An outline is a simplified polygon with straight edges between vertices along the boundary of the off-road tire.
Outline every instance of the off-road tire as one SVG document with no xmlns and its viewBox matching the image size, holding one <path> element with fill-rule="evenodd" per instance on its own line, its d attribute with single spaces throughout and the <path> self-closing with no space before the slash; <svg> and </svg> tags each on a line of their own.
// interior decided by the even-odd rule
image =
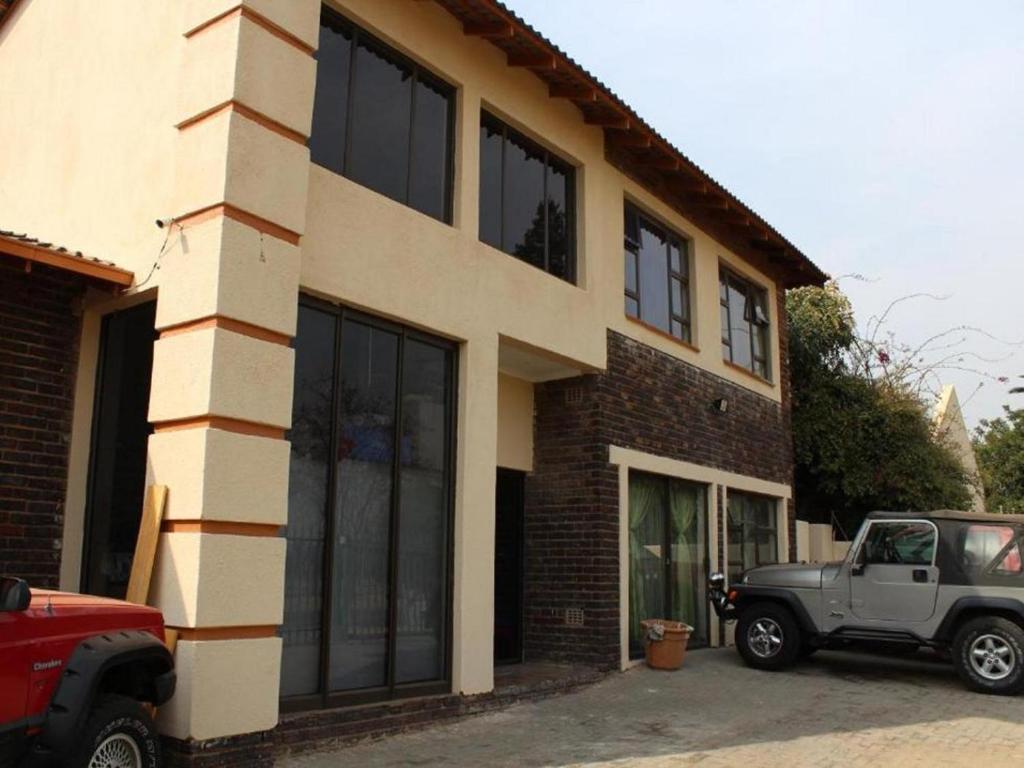
<svg viewBox="0 0 1024 768">
<path fill-rule="evenodd" d="M 97 702 L 91 711 L 84 727 L 80 733 L 78 742 L 70 752 L 72 757 L 68 764 L 68 768 L 89 768 L 95 754 L 105 744 L 111 745 L 108 740 L 120 738 L 122 747 L 130 748 L 127 739 L 134 745 L 140 759 L 139 768 L 159 768 L 161 764 L 159 736 L 152 719 L 140 703 L 128 697 L 117 695 L 104 695 Z"/>
<path fill-rule="evenodd" d="M 735 638 L 737 649 L 747 665 L 758 669 L 775 671 L 791 666 L 800 656 L 805 643 L 796 620 L 791 611 L 784 606 L 770 602 L 761 602 L 742 608 L 737 619 Z"/>
<path fill-rule="evenodd" d="M 1010 620 L 996 616 L 984 616 L 967 621 L 956 633 L 951 649 L 954 667 L 962 681 L 972 690 L 983 693 L 998 695 L 1014 695 L 1024 690 L 1024 629 Z M 1004 654 L 994 654 L 1011 670 L 999 679 L 993 678 L 1003 674 L 1001 669 L 993 667 L 986 676 L 978 667 L 983 667 L 987 647 L 998 649 L 1006 649 Z M 972 664 L 972 655 L 981 660 Z"/>
</svg>

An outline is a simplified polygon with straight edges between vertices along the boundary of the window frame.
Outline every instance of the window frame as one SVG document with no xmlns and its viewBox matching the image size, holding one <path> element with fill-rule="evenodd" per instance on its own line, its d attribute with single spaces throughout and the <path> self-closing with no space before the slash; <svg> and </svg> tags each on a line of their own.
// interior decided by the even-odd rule
<svg viewBox="0 0 1024 768">
<path fill-rule="evenodd" d="M 346 105 L 344 142 L 340 172 L 317 162 L 311 156 L 309 161 L 330 172 L 338 174 L 358 185 L 390 199 L 436 221 L 453 226 L 454 202 L 456 105 L 458 88 L 420 63 L 324 3 L 321 7 L 320 24 L 345 29 L 351 34 Z M 411 80 L 410 91 L 409 132 L 406 161 L 405 195 L 402 201 L 354 179 L 349 175 L 351 159 L 353 114 L 352 103 L 357 69 L 356 62 L 360 41 L 365 43 L 408 71 Z M 416 123 L 416 98 L 417 86 L 421 81 L 443 94 L 447 101 L 444 194 L 442 218 L 437 218 L 416 208 L 409 202 L 412 183 L 413 154 L 415 145 L 414 130 Z M 309 146 L 310 138 L 305 143 Z"/>
<path fill-rule="evenodd" d="M 551 276 L 574 285 L 578 285 L 577 232 L 577 166 L 543 144 L 525 134 L 483 106 L 480 111 L 479 128 L 499 128 L 502 137 L 500 181 L 499 240 L 501 244 L 497 246 L 483 239 L 482 233 L 478 232 L 478 238 L 481 242 L 502 252 Z M 567 274 L 563 277 L 550 272 L 550 232 L 548 207 L 545 203 L 544 267 L 537 266 L 504 249 L 505 227 L 505 181 L 507 148 L 510 138 L 514 138 L 519 144 L 543 156 L 544 169 L 543 199 L 548 200 L 548 179 L 550 168 L 560 166 L 568 181 L 565 207 L 567 220 L 566 233 L 566 248 Z M 478 196 L 478 208 L 482 208 L 482 196 Z M 483 187 L 482 170 L 478 186 Z"/>
<path fill-rule="evenodd" d="M 730 365 L 747 372 L 767 383 L 772 383 L 773 368 L 772 363 L 772 322 L 768 299 L 769 293 L 767 288 L 720 262 L 719 269 L 719 318 L 723 308 L 726 313 L 726 321 L 721 328 L 721 343 L 724 360 Z M 754 299 L 754 306 L 757 307 L 756 298 L 762 298 L 766 321 L 762 323 L 743 319 L 749 326 L 751 366 L 747 366 L 734 360 L 734 346 L 732 338 L 732 313 L 729 305 L 728 288 L 731 284 L 736 288 L 741 288 L 748 302 Z M 755 353 L 754 330 L 764 334 L 761 340 L 764 352 L 763 356 L 759 358 Z M 763 364 L 765 373 L 761 374 L 756 369 L 759 362 Z M 723 285 L 726 289 L 724 298 L 722 289 Z M 728 356 L 725 355 L 725 347 L 729 350 Z"/>
<path fill-rule="evenodd" d="M 630 259 L 625 253 L 632 254 L 635 270 L 636 290 L 630 291 L 624 280 L 624 298 L 636 302 L 637 314 L 632 316 L 624 300 L 624 311 L 627 317 L 689 346 L 693 347 L 693 315 L 694 297 L 692 291 L 693 272 L 692 239 L 683 235 L 657 218 L 650 215 L 637 205 L 626 199 L 624 203 L 624 236 L 623 240 L 624 260 Z M 643 319 L 640 272 L 640 249 L 643 243 L 630 238 L 629 227 L 625 224 L 631 214 L 636 217 L 638 231 L 643 229 L 645 222 L 650 230 L 663 232 L 665 241 L 666 283 L 665 287 L 668 295 L 669 327 L 663 329 Z M 676 311 L 672 288 L 674 280 L 679 280 L 687 311 L 686 315 Z M 679 252 L 681 272 L 672 268 L 671 249 L 674 244 Z M 679 323 L 684 336 L 677 336 L 673 331 L 673 323 Z"/>
<path fill-rule="evenodd" d="M 735 561 L 731 560 L 729 549 L 735 542 L 730 533 L 730 528 L 736 527 L 730 525 L 730 512 L 729 505 L 731 500 L 736 497 L 743 499 L 764 502 L 771 505 L 771 529 L 774 540 L 774 560 L 771 564 L 758 562 L 747 568 L 740 560 L 740 570 L 737 576 L 737 582 L 744 572 L 750 568 L 779 563 L 782 559 L 781 546 L 783 531 L 783 526 L 780 517 L 780 498 L 739 489 L 728 488 L 726 492 L 724 513 L 725 551 L 725 570 L 728 583 L 733 583 L 731 575 Z M 741 557 L 742 559 L 744 541 L 742 535 L 739 540 Z M 760 526 L 755 523 L 753 527 L 754 531 L 765 530 L 765 526 Z M 739 527 L 743 530 L 746 526 L 746 521 L 741 521 Z M 744 513 L 750 508 L 746 506 Z"/>
<path fill-rule="evenodd" d="M 335 324 L 333 379 L 329 455 L 336 457 L 341 436 L 341 422 L 339 418 L 341 361 L 346 321 L 352 321 L 398 335 L 403 346 L 406 339 L 443 349 L 451 355 L 447 373 L 446 422 L 445 448 L 447 453 L 445 501 L 448 518 L 448 529 L 445 544 L 446 572 L 444 578 L 446 601 L 443 625 L 442 675 L 437 679 L 404 683 L 395 681 L 395 656 L 397 644 L 397 603 L 389 597 L 388 676 L 384 686 L 333 691 L 330 686 L 330 633 L 334 588 L 334 549 L 331 544 L 336 538 L 337 461 L 329 465 L 326 495 L 328 507 L 325 512 L 324 547 L 321 575 L 321 636 L 318 654 L 320 691 L 314 693 L 279 696 L 280 712 L 299 712 L 452 692 L 453 677 L 455 538 L 456 516 L 457 448 L 460 348 L 458 343 L 342 304 L 300 293 L 298 304 L 334 316 Z M 392 468 L 392 485 L 389 513 L 390 533 L 388 571 L 389 596 L 394 595 L 398 584 L 400 493 L 399 474 L 402 462 L 396 455 Z M 402 402 L 399 396 L 395 406 L 395 446 L 400 445 L 403 420 Z M 400 351 L 395 387 L 401 388 L 402 356 Z"/>
<path fill-rule="evenodd" d="M 872 528 L 877 525 L 884 524 L 888 525 L 895 524 L 925 524 L 932 527 L 934 538 L 931 561 L 928 565 L 909 563 L 885 563 L 884 565 L 904 565 L 908 567 L 935 567 L 938 558 L 940 534 L 938 527 L 935 522 L 923 518 L 903 519 L 881 518 L 871 520 L 865 528 L 856 543 L 856 549 L 850 548 L 854 553 L 850 562 L 855 566 L 860 566 L 872 564 L 883 565 L 882 563 L 869 563 L 865 562 L 866 547 L 870 537 Z"/>
</svg>

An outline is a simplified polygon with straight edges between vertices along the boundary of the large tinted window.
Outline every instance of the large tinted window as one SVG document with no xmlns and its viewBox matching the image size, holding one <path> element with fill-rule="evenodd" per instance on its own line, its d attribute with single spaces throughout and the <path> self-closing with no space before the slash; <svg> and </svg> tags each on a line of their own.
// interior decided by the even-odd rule
<svg viewBox="0 0 1024 768">
<path fill-rule="evenodd" d="M 689 279 L 689 262 L 687 242 L 670 231 L 641 214 L 628 204 L 625 210 L 625 310 L 628 315 L 684 341 L 691 341 Z"/>
<path fill-rule="evenodd" d="M 454 347 L 441 340 L 340 308 L 304 301 L 300 308 L 297 334 L 290 487 L 281 691 L 289 707 L 319 706 L 341 698 L 384 698 L 402 693 L 403 686 L 435 684 L 446 691 L 450 607 L 451 473 Z"/>
<path fill-rule="evenodd" d="M 574 173 L 572 167 L 492 116 L 484 113 L 481 122 L 480 212 L 480 238 L 485 242 L 565 280 L 575 281 L 574 227 Z"/>
<path fill-rule="evenodd" d="M 309 144 L 312 161 L 442 221 L 450 221 L 452 149 L 451 132 L 454 89 L 329 9 L 322 10 L 313 124 Z"/>
<path fill-rule="evenodd" d="M 761 378 L 768 379 L 770 375 L 769 356 L 770 323 L 765 290 L 723 268 L 720 272 L 720 306 L 722 353 L 725 360 L 749 370 Z"/>
</svg>

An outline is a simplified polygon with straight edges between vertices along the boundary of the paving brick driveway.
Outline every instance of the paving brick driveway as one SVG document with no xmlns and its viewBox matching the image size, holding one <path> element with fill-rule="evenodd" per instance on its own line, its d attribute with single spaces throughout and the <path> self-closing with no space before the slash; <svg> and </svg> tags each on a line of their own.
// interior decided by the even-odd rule
<svg viewBox="0 0 1024 768">
<path fill-rule="evenodd" d="M 821 653 L 789 672 L 773 674 L 744 668 L 732 649 L 694 651 L 680 673 L 659 673 L 640 667 L 579 692 L 333 752 L 290 758 L 286 768 L 322 768 L 353 765 L 389 768 L 429 766 L 638 766 L 642 768 L 673 766 L 857 766 L 1024 766 L 1024 696 L 1011 699 L 973 694 L 961 688 L 950 666 L 928 660 Z"/>
</svg>

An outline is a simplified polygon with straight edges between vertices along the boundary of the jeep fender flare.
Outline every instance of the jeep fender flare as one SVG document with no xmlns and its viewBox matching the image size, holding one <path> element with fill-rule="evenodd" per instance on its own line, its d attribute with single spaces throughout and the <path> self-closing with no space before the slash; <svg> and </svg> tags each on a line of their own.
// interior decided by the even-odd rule
<svg viewBox="0 0 1024 768">
<path fill-rule="evenodd" d="M 791 610 L 801 630 L 809 634 L 817 635 L 819 631 L 803 603 L 794 593 L 787 589 L 744 584 L 735 586 L 730 589 L 736 589 L 737 595 L 733 603 L 736 607 L 737 614 L 742 612 L 744 606 L 750 604 L 763 601 L 781 603 Z"/>
<path fill-rule="evenodd" d="M 957 599 L 950 607 L 935 633 L 933 642 L 946 644 L 952 641 L 955 628 L 964 614 L 968 612 L 990 612 L 994 614 L 1010 614 L 1016 617 L 1020 623 L 1024 626 L 1024 602 L 1017 599 L 1002 597 L 968 596 Z"/>
<path fill-rule="evenodd" d="M 175 680 L 173 658 L 165 645 L 151 633 L 140 630 L 126 630 L 86 638 L 73 650 L 48 708 L 44 727 L 32 750 L 29 766 L 60 765 L 68 750 L 73 747 L 78 733 L 83 726 L 100 691 L 101 683 L 107 674 L 120 668 L 143 666 L 151 683 L 144 698 L 156 706 L 164 703 L 174 694 Z"/>
</svg>

